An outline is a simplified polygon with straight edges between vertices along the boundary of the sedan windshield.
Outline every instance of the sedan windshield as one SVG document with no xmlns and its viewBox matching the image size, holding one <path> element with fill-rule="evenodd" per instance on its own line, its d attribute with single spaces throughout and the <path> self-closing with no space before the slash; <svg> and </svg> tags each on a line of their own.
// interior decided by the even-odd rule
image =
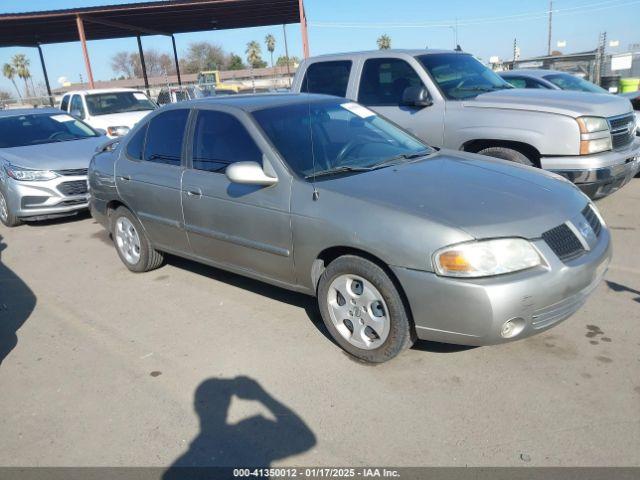
<svg viewBox="0 0 640 480">
<path fill-rule="evenodd" d="M 155 105 L 143 92 L 132 92 L 126 91 L 124 92 L 115 92 L 87 95 L 86 100 L 87 106 L 90 114 L 94 116 L 136 111 L 140 111 L 155 110 Z"/>
<path fill-rule="evenodd" d="M 563 90 L 578 91 L 596 93 L 608 93 L 606 90 L 584 79 L 568 74 L 560 73 L 562 74 L 553 74 L 544 76 L 544 78 L 558 87 Z"/>
<path fill-rule="evenodd" d="M 447 99 L 454 100 L 460 100 L 474 97 L 482 93 L 504 89 L 514 88 L 495 73 L 472 56 L 467 54 L 449 53 L 451 54 L 433 54 L 421 55 L 417 57 L 436 83 Z"/>
<path fill-rule="evenodd" d="M 373 112 L 355 103 L 336 100 L 282 106 L 256 111 L 253 115 L 268 137 L 291 168 L 300 177 L 310 179 L 350 172 L 371 170 L 409 161 L 414 158 L 419 158 L 433 152 L 431 148 Z"/>
<path fill-rule="evenodd" d="M 93 129 L 81 121 L 63 113 L 57 114 L 32 114 L 0 118 L 0 148 L 8 148 L 76 140 L 100 136 Z"/>
</svg>

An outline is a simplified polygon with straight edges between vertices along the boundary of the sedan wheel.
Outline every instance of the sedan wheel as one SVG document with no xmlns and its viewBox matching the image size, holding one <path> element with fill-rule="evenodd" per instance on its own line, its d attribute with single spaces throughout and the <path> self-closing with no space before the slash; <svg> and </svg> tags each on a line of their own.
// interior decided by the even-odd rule
<svg viewBox="0 0 640 480">
<path fill-rule="evenodd" d="M 18 225 L 22 222 L 19 218 L 12 214 L 7 200 L 3 191 L 0 188 L 0 222 L 8 227 L 13 227 Z"/>
<path fill-rule="evenodd" d="M 340 275 L 330 285 L 327 300 L 331 319 L 335 327 L 342 337 L 356 347 L 367 350 L 375 349 L 382 345 L 388 337 L 390 326 L 387 306 L 380 292 L 372 283 L 361 277 L 354 275 Z"/>
<path fill-rule="evenodd" d="M 118 249 L 125 261 L 131 265 L 136 265 L 140 260 L 141 243 L 138 233 L 134 225 L 125 217 L 117 218 L 115 232 L 116 244 Z"/>
</svg>

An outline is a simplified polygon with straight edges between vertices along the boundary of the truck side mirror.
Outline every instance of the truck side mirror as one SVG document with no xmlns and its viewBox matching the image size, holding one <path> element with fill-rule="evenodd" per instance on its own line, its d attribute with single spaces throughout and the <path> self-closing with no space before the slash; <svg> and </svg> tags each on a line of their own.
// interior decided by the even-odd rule
<svg viewBox="0 0 640 480">
<path fill-rule="evenodd" d="M 403 91 L 402 104 L 406 106 L 411 106 L 421 108 L 427 107 L 433 105 L 433 102 L 427 90 L 424 86 L 410 86 Z"/>
</svg>

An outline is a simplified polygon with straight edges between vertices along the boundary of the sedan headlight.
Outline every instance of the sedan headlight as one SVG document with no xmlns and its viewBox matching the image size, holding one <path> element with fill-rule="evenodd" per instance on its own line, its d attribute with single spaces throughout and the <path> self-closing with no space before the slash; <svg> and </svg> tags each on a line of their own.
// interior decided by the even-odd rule
<svg viewBox="0 0 640 480">
<path fill-rule="evenodd" d="M 9 165 L 6 169 L 7 175 L 12 178 L 19 181 L 45 181 L 54 179 L 59 175 L 54 172 L 47 170 L 37 170 L 27 169 Z"/>
<path fill-rule="evenodd" d="M 542 260 L 538 252 L 529 241 L 519 238 L 504 238 L 500 239 L 487 240 L 464 243 L 443 248 L 434 254 L 433 261 L 437 274 L 444 276 L 472 278 L 491 276 L 514 272 L 534 267 L 542 264 Z"/>
<path fill-rule="evenodd" d="M 107 128 L 107 132 L 109 136 L 114 137 L 123 136 L 127 134 L 129 132 L 130 128 L 126 126 L 112 126 Z"/>
<path fill-rule="evenodd" d="M 580 155 L 586 155 L 611 150 L 612 146 L 609 124 L 606 118 L 585 116 L 576 119 L 578 123 L 581 135 L 580 144 Z"/>
</svg>

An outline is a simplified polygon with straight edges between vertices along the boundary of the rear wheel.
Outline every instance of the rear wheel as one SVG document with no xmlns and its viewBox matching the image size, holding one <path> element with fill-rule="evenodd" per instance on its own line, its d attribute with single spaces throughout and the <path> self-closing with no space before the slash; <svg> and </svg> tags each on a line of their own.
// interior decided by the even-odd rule
<svg viewBox="0 0 640 480">
<path fill-rule="evenodd" d="M 20 219 L 13 214 L 10 206 L 4 191 L 0 187 L 0 222 L 8 227 L 14 227 L 19 225 L 22 223 Z"/>
<path fill-rule="evenodd" d="M 119 207 L 113 215 L 112 227 L 112 233 L 117 252 L 120 258 L 127 268 L 134 272 L 145 272 L 156 269 L 161 266 L 164 260 L 163 254 L 155 250 L 151 245 L 138 219 L 126 207 Z"/>
<path fill-rule="evenodd" d="M 374 363 L 381 363 L 393 358 L 413 343 L 412 326 L 400 294 L 387 274 L 381 267 L 370 261 L 356 256 L 346 255 L 331 262 L 320 278 L 318 290 L 318 303 L 325 325 L 335 340 L 345 351 L 362 360 Z"/>
<path fill-rule="evenodd" d="M 527 156 L 520 152 L 516 150 L 510 148 L 502 147 L 491 147 L 480 150 L 478 154 L 502 159 L 510 161 L 524 165 L 535 167 L 535 165 Z"/>
</svg>

